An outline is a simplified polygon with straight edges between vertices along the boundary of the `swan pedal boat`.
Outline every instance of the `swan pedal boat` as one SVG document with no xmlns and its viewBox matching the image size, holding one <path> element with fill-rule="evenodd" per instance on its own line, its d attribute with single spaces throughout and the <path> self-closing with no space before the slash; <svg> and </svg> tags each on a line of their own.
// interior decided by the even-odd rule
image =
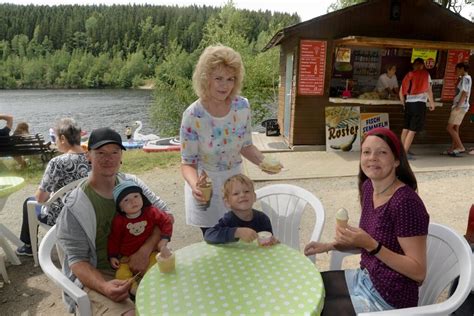
<svg viewBox="0 0 474 316">
<path fill-rule="evenodd" d="M 143 150 L 148 153 L 153 152 L 179 151 L 180 151 L 181 147 L 180 145 L 180 141 L 178 137 L 171 137 L 167 138 L 163 138 L 158 140 L 149 141 L 143 146 Z"/>
</svg>

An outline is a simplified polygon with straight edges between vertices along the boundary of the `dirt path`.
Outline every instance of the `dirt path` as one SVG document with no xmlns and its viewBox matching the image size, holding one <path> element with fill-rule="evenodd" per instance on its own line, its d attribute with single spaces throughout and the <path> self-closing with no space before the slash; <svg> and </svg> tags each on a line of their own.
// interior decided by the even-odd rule
<svg viewBox="0 0 474 316">
<path fill-rule="evenodd" d="M 0 284 L 0 315 L 62 315 L 66 314 L 59 291 L 52 282 L 47 279 L 39 267 L 33 267 L 33 259 L 28 257 L 21 257 L 22 265 L 18 266 L 7 265 L 7 271 L 12 282 L 8 284 Z M 449 171 L 422 173 L 417 174 L 419 185 L 419 193 L 429 211 L 432 221 L 448 225 L 463 234 L 466 228 L 468 211 L 472 203 L 472 188 L 474 181 L 474 170 Z M 334 234 L 334 213 L 338 208 L 344 207 L 350 211 L 350 223 L 356 226 L 360 214 L 357 197 L 357 177 L 339 177 L 335 178 L 292 180 L 286 182 L 303 187 L 312 192 L 321 200 L 326 212 L 326 223 L 323 233 L 322 240 L 328 241 L 332 239 Z M 183 183 L 178 168 L 174 167 L 166 170 L 158 169 L 139 176 L 166 201 L 174 211 L 176 220 L 172 242 L 172 248 L 177 249 L 201 240 L 201 234 L 199 229 L 185 225 L 184 220 Z M 0 222 L 4 224 L 19 235 L 21 220 L 21 207 L 24 199 L 34 192 L 36 186 L 30 185 L 10 196 L 4 208 L 0 214 Z M 301 246 L 308 240 L 312 227 L 309 223 L 314 222 L 314 218 L 308 211 L 304 216 L 301 232 Z M 326 270 L 328 266 L 328 255 L 323 255 L 317 258 L 317 267 L 321 270 Z M 256 182 L 258 188 L 278 181 L 272 182 Z M 350 265 L 356 265 L 357 261 L 352 261 Z M 45 232 L 41 231 L 40 236 Z"/>
</svg>

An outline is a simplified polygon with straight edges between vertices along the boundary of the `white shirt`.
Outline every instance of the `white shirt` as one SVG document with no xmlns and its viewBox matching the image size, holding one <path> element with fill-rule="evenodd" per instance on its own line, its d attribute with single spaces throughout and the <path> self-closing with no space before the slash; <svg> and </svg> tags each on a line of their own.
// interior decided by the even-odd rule
<svg viewBox="0 0 474 316">
<path fill-rule="evenodd" d="M 376 91 L 378 92 L 382 92 L 386 89 L 389 88 L 390 90 L 394 88 L 398 88 L 398 84 L 396 76 L 394 74 L 391 78 L 385 73 L 381 75 L 380 75 L 377 82 L 376 87 Z"/>
</svg>

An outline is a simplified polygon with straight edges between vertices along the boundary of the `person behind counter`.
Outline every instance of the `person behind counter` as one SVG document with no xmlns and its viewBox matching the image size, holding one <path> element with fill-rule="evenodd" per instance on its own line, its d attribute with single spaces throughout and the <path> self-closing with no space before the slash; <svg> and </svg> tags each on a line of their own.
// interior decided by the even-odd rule
<svg viewBox="0 0 474 316">
<path fill-rule="evenodd" d="M 399 92 L 398 82 L 395 74 L 396 72 L 396 65 L 390 64 L 386 66 L 386 73 L 380 75 L 377 82 L 376 86 L 375 91 L 379 94 L 380 98 L 389 99 L 393 96 L 397 96 Z"/>
<path fill-rule="evenodd" d="M 431 78 L 424 65 L 424 60 L 421 58 L 416 58 L 413 63 L 413 71 L 409 72 L 403 79 L 399 95 L 401 101 L 404 106 L 404 124 L 401 136 L 401 140 L 404 148 L 408 155 L 408 160 L 414 160 L 413 156 L 409 152 L 410 147 L 417 132 L 421 132 L 424 127 L 426 112 L 426 103 L 429 99 L 429 108 L 431 112 L 435 109 L 434 100 L 431 85 Z"/>
</svg>

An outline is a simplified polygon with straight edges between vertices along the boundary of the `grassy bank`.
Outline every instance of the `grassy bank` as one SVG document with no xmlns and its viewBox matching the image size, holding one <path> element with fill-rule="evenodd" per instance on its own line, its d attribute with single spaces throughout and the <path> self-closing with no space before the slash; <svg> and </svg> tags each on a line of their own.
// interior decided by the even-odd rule
<svg viewBox="0 0 474 316">
<path fill-rule="evenodd" d="M 146 153 L 141 150 L 129 150 L 124 152 L 123 159 L 122 171 L 127 173 L 138 174 L 153 170 L 155 168 L 166 168 L 179 165 L 180 159 L 179 152 Z M 26 157 L 29 161 L 29 167 L 18 171 L 16 162 L 12 159 L 9 158 L 0 160 L 0 175 L 20 176 L 25 179 L 26 183 L 33 184 L 39 184 L 44 172 L 46 165 L 43 165 L 39 157 L 33 156 Z"/>
</svg>

